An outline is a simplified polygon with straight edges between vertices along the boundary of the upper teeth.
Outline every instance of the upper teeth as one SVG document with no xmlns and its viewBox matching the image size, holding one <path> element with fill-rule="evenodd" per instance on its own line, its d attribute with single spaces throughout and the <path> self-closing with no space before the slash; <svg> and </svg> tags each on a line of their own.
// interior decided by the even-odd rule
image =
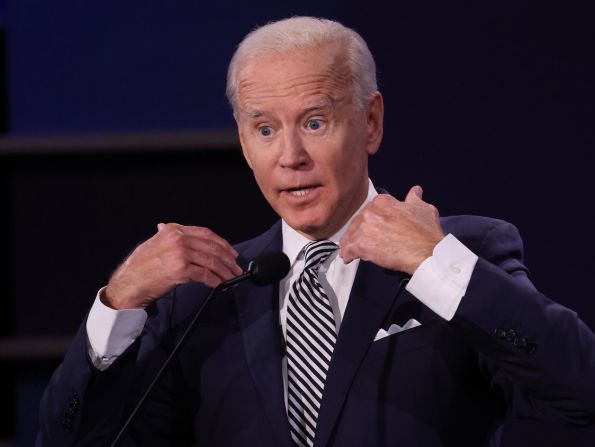
<svg viewBox="0 0 595 447">
<path fill-rule="evenodd" d="M 306 188 L 302 189 L 294 190 L 290 191 L 292 195 L 297 196 L 302 196 L 306 194 L 310 191 L 310 188 Z"/>
</svg>

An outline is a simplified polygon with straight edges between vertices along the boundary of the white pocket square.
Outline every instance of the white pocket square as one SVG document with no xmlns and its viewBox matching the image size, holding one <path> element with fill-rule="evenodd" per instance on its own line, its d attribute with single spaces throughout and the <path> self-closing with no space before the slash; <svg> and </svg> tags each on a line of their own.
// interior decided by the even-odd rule
<svg viewBox="0 0 595 447">
<path fill-rule="evenodd" d="M 376 335 L 374 341 L 376 341 L 388 336 L 410 329 L 414 328 L 421 325 L 421 323 L 415 319 L 409 319 L 402 327 L 396 324 L 392 324 L 388 329 L 389 330 L 380 329 Z"/>
</svg>

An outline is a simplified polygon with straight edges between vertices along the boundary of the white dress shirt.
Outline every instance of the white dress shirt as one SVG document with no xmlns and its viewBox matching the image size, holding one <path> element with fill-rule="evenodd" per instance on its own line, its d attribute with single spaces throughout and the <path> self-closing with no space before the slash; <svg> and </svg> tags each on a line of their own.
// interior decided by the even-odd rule
<svg viewBox="0 0 595 447">
<path fill-rule="evenodd" d="M 478 257 L 453 236 L 449 234 L 436 246 L 431 257 L 427 258 L 417 269 L 405 288 L 434 312 L 446 320 L 451 321 L 465 292 Z M 88 350 L 94 366 L 101 370 L 107 369 L 134 341 L 141 333 L 147 318 L 146 312 L 141 309 L 114 310 L 104 305 L 100 299 L 104 287 L 98 293 L 87 320 Z M 319 268 L 319 279 L 329 298 L 330 304 L 333 310 L 338 332 L 346 309 L 359 262 L 359 258 L 346 265 L 336 251 Z M 280 323 L 285 337 L 288 298 L 291 285 L 301 272 L 304 264 L 303 247 L 311 241 L 293 229 L 283 220 L 282 225 L 283 251 L 289 258 L 291 267 L 287 276 L 280 281 L 279 293 L 280 305 Z M 353 218 L 368 203 L 378 194 L 370 180 L 368 195 L 359 209 L 345 225 L 328 239 L 338 244 Z M 286 384 L 286 364 L 283 358 L 283 376 Z"/>
</svg>

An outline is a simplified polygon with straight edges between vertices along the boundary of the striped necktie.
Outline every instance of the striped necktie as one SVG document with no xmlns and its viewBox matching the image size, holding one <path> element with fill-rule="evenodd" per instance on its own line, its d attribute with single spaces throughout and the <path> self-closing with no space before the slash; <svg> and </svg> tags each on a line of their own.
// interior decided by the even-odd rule
<svg viewBox="0 0 595 447">
<path fill-rule="evenodd" d="M 309 242 L 304 248 L 305 258 L 304 270 L 293 284 L 289 296 L 286 333 L 287 345 L 288 414 L 292 439 L 299 446 L 312 446 L 314 438 L 318 415 L 327 373 L 337 336 L 333 312 L 327 295 L 317 278 L 319 266 L 337 249 L 337 245 L 327 240 Z"/>
</svg>

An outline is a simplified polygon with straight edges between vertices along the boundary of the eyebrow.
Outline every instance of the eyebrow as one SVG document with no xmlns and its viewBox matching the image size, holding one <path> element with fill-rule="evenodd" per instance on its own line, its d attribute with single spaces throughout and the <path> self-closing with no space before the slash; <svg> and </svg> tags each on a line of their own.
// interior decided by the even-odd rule
<svg viewBox="0 0 595 447">
<path fill-rule="evenodd" d="M 333 109 L 333 101 L 329 99 L 325 98 L 312 104 L 302 111 L 300 112 L 299 116 L 301 117 L 308 114 L 318 110 L 325 109 Z M 261 110 L 255 109 L 245 109 L 244 112 L 249 119 L 256 119 L 261 117 L 267 114 L 267 112 Z"/>
<path fill-rule="evenodd" d="M 254 109 L 247 109 L 243 112 L 251 119 L 255 119 L 260 117 L 265 114 L 264 113 L 264 112 Z"/>
<path fill-rule="evenodd" d="M 302 112 L 301 111 L 300 116 L 303 116 L 315 111 L 323 109 L 333 109 L 333 101 L 330 100 L 325 98 L 319 101 L 308 107 Z"/>
</svg>

